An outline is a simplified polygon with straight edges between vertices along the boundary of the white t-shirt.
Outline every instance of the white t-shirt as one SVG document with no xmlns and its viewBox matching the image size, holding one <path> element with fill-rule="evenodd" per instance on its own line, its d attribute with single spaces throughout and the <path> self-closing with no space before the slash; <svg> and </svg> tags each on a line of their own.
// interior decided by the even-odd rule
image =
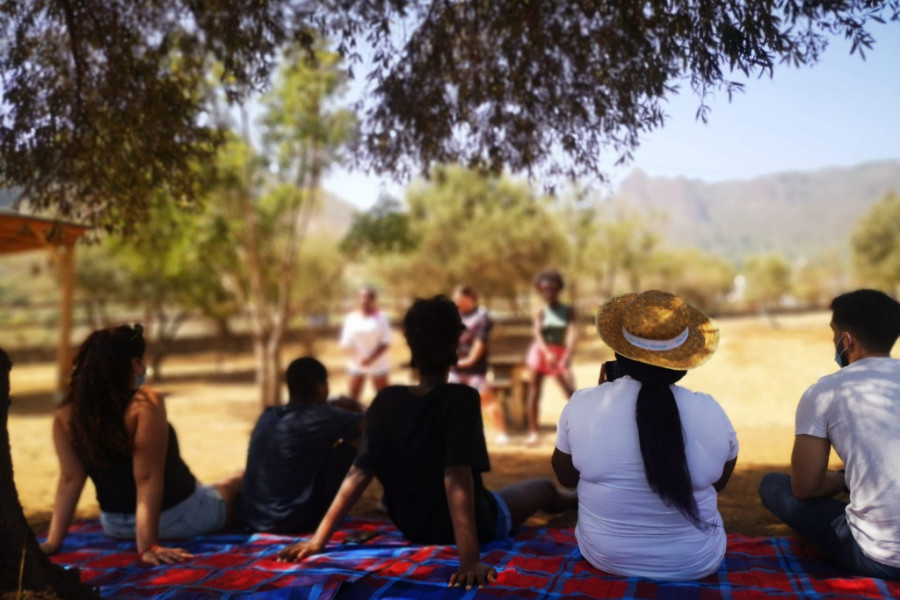
<svg viewBox="0 0 900 600">
<path fill-rule="evenodd" d="M 721 477 L 725 463 L 738 455 L 738 444 L 734 429 L 722 408 L 711 396 L 672 385 L 678 407 L 685 439 L 686 455 L 700 519 L 711 526 L 703 529 L 696 527 L 674 507 L 667 507 L 646 481 L 635 418 L 635 409 L 640 383 L 628 376 L 599 386 L 578 390 L 563 410 L 559 423 L 556 447 L 571 456 L 580 476 L 577 490 L 579 503 L 576 535 L 582 555 L 594 566 L 609 573 L 667 580 L 689 580 L 703 577 L 717 570 L 725 554 L 726 537 L 717 507 L 717 496 L 713 486 Z"/>
<path fill-rule="evenodd" d="M 367 357 L 381 344 L 391 344 L 391 331 L 388 319 L 382 312 L 378 311 L 370 315 L 366 315 L 359 311 L 354 311 L 346 316 L 343 326 L 340 339 L 340 345 L 351 350 L 352 355 L 348 362 L 348 369 L 352 374 L 379 375 L 388 373 L 390 366 L 387 351 L 383 352 L 375 361 L 365 367 L 359 363 Z"/>
<path fill-rule="evenodd" d="M 795 433 L 828 439 L 846 466 L 845 480 L 851 492 L 846 517 L 854 538 L 866 556 L 882 564 L 900 567 L 900 360 L 883 357 L 870 357 L 855 362 L 821 379 L 804 393 L 797 408 Z"/>
</svg>

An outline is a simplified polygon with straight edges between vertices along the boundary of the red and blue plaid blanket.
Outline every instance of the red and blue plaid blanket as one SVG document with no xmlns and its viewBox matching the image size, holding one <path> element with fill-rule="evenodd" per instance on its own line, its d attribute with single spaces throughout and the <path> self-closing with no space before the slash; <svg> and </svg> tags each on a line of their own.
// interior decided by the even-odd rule
<svg viewBox="0 0 900 600">
<path fill-rule="evenodd" d="M 326 553 L 297 564 L 276 562 L 277 552 L 296 538 L 262 534 L 232 533 L 203 536 L 178 544 L 196 555 L 189 563 L 156 567 L 140 564 L 132 543 L 115 541 L 104 536 L 97 521 L 80 522 L 71 529 L 61 552 L 54 556 L 55 563 L 81 568 L 83 580 L 98 587 L 103 597 L 120 598 L 203 599 L 207 598 L 312 599 L 318 600 L 379 598 L 472 599 L 522 598 L 552 600 L 558 598 L 584 599 L 603 598 L 701 600 L 771 598 L 900 598 L 900 582 L 847 576 L 789 538 L 751 538 L 729 534 L 726 558 L 717 574 L 695 582 L 669 583 L 610 575 L 594 569 L 580 556 L 572 529 L 521 528 L 515 537 L 483 546 L 483 560 L 499 570 L 498 582 L 477 590 L 449 589 L 446 582 L 459 563 L 454 546 L 419 546 L 408 544 L 389 522 L 350 519 L 334 538 Z M 349 535 L 367 530 L 378 535 L 361 544 L 343 543 Z"/>
</svg>

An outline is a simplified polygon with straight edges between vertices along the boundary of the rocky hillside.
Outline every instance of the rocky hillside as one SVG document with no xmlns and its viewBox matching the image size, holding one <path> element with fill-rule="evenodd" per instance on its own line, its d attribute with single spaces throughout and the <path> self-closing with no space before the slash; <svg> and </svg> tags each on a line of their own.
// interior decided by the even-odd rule
<svg viewBox="0 0 900 600">
<path fill-rule="evenodd" d="M 763 252 L 778 252 L 790 258 L 814 257 L 834 248 L 843 249 L 861 215 L 888 190 L 900 191 L 900 161 L 882 161 L 846 168 L 832 168 L 809 172 L 787 172 L 751 179 L 709 183 L 694 179 L 651 177 L 636 169 L 621 185 L 618 196 L 637 209 L 666 214 L 665 237 L 673 245 L 693 246 L 734 259 Z"/>
</svg>

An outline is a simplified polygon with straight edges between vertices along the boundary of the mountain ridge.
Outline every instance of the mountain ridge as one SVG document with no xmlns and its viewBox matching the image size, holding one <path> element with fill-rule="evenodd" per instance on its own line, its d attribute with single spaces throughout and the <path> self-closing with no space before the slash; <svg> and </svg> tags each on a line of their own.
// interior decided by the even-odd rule
<svg viewBox="0 0 900 600">
<path fill-rule="evenodd" d="M 851 167 L 832 167 L 808 171 L 789 171 L 751 178 L 713 182 L 683 177 L 655 177 L 636 169 L 621 183 L 617 197 L 640 213 L 668 215 L 660 231 L 668 244 L 690 246 L 734 260 L 753 254 L 776 252 L 790 259 L 813 258 L 835 249 L 844 250 L 860 217 L 889 190 L 900 191 L 900 161 L 886 160 L 869 162 Z"/>
</svg>

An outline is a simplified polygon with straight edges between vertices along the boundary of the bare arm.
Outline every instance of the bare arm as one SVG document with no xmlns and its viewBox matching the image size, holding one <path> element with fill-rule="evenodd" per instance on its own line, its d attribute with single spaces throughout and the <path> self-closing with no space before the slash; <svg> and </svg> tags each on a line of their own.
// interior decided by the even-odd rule
<svg viewBox="0 0 900 600">
<path fill-rule="evenodd" d="M 497 574 L 493 568 L 481 562 L 477 534 L 474 506 L 474 485 L 471 467 L 464 465 L 444 467 L 444 484 L 457 547 L 460 559 L 460 566 L 457 572 L 452 575 L 449 582 L 449 586 L 465 586 L 468 590 L 474 585 L 481 586 L 496 580 Z"/>
<path fill-rule="evenodd" d="M 278 555 L 278 560 L 282 562 L 289 561 L 300 561 L 308 556 L 322 552 L 332 535 L 370 483 L 374 474 L 354 466 L 349 471 L 344 480 L 328 511 L 310 540 L 296 543 L 281 550 Z"/>
<path fill-rule="evenodd" d="M 793 494 L 800 500 L 821 497 L 830 497 L 844 490 L 846 486 L 843 472 L 835 471 L 828 471 L 827 466 L 830 453 L 831 445 L 828 439 L 801 434 L 795 437 L 791 460 L 791 484 Z"/>
<path fill-rule="evenodd" d="M 60 472 L 49 534 L 46 541 L 40 545 L 45 554 L 52 554 L 58 551 L 67 533 L 68 528 L 71 522 L 87 476 L 86 469 L 78 457 L 66 433 L 58 413 L 53 420 L 53 439 L 60 467 Z"/>
<path fill-rule="evenodd" d="M 458 361 L 457 366 L 461 368 L 468 368 L 475 364 L 484 354 L 486 350 L 486 345 L 484 341 L 480 339 L 476 339 L 468 355 L 464 358 Z"/>
<path fill-rule="evenodd" d="M 544 311 L 543 306 L 535 312 L 533 319 L 533 333 L 535 341 L 540 351 L 545 355 L 549 353 L 546 343 L 543 337 L 542 330 Z"/>
<path fill-rule="evenodd" d="M 567 366 L 571 363 L 571 358 L 574 353 L 578 338 L 577 316 L 574 307 L 570 307 L 570 318 L 567 325 L 566 336 L 565 352 L 561 359 L 562 363 Z"/>
<path fill-rule="evenodd" d="M 580 473 L 574 466 L 571 454 L 567 454 L 555 447 L 551 459 L 551 464 L 560 484 L 568 488 L 573 488 L 577 487 L 580 477 Z"/>
<path fill-rule="evenodd" d="M 137 498 L 135 514 L 136 546 L 142 560 L 153 564 L 181 562 L 193 556 L 180 548 L 170 548 L 158 546 L 158 531 L 164 488 L 164 471 L 168 439 L 168 422 L 163 398 L 151 390 L 143 388 L 137 394 L 132 402 L 136 403 L 136 422 L 133 446 L 133 474 L 136 486 Z"/>
<path fill-rule="evenodd" d="M 713 486 L 716 492 L 720 492 L 724 489 L 732 474 L 737 461 L 737 456 L 733 459 L 728 461 L 724 464 L 722 474 L 719 480 L 714 483 Z"/>
<path fill-rule="evenodd" d="M 367 366 L 371 364 L 377 360 L 388 348 L 390 344 L 382 342 L 366 357 L 362 359 L 361 363 L 363 366 Z"/>
</svg>

